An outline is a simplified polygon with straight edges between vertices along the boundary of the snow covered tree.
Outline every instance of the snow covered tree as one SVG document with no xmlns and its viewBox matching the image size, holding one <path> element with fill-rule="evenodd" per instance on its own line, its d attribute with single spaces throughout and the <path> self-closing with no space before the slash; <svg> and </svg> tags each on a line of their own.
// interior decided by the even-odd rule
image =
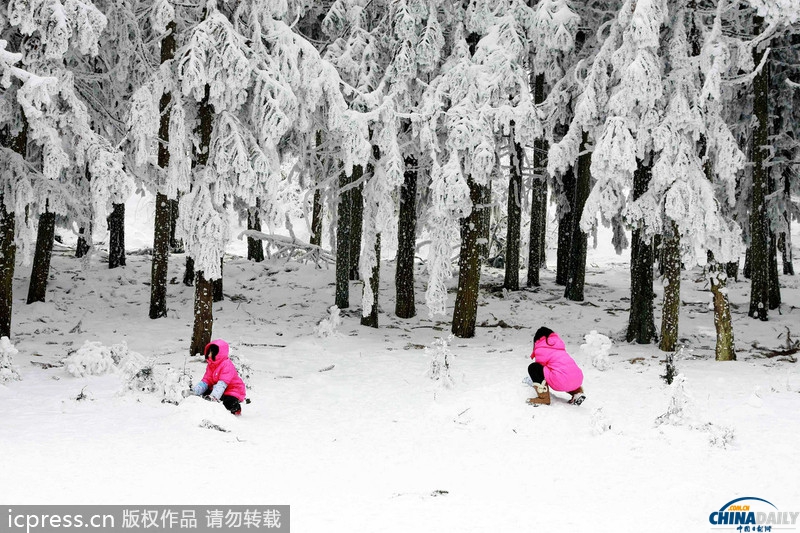
<svg viewBox="0 0 800 533">
<path fill-rule="evenodd" d="M 95 133 L 82 89 L 87 73 L 74 70 L 84 56 L 97 56 L 99 49 L 99 39 L 107 23 L 106 17 L 90 2 L 52 0 L 48 2 L 11 2 L 1 28 L 5 41 L 19 44 L 19 58 L 29 76 L 18 77 L 19 86 L 6 75 L 7 86 L 14 84 L 2 97 L 4 110 L 2 120 L 14 133 L 18 132 L 23 114 L 27 122 L 27 161 L 24 173 L 10 172 L 7 177 L 13 185 L 18 246 L 24 251 L 23 260 L 27 262 L 32 237 L 31 222 L 40 214 L 37 243 L 28 301 L 44 300 L 55 214 L 60 214 L 71 220 L 87 219 L 90 209 L 95 217 L 104 219 L 111 205 L 128 196 L 133 182 L 122 167 L 122 155 L 105 135 Z M 91 195 L 91 199 L 78 198 L 87 168 L 92 183 L 82 193 Z"/>
</svg>

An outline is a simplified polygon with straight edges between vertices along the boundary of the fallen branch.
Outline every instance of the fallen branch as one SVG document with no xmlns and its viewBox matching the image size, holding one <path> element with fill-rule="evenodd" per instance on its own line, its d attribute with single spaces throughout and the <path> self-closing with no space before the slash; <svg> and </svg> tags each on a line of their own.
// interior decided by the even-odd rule
<svg viewBox="0 0 800 533">
<path fill-rule="evenodd" d="M 335 264 L 336 261 L 334 255 L 319 246 L 304 242 L 294 237 L 288 237 L 280 235 L 267 234 L 254 230 L 245 230 L 240 233 L 238 237 L 240 240 L 244 237 L 265 241 L 270 246 L 275 248 L 276 252 L 271 252 L 267 249 L 267 254 L 271 257 L 281 258 L 285 257 L 287 261 L 294 259 L 300 262 L 313 261 L 319 266 L 321 261 L 327 264 Z"/>
</svg>

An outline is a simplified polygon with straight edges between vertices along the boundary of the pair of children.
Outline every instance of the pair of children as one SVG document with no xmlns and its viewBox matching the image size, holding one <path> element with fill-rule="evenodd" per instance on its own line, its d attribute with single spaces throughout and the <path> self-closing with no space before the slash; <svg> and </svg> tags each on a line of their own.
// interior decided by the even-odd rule
<svg viewBox="0 0 800 533">
<path fill-rule="evenodd" d="M 538 397 L 528 399 L 528 403 L 533 405 L 550 404 L 550 389 L 567 392 L 572 395 L 569 404 L 580 405 L 586 398 L 582 388 L 583 374 L 571 356 L 567 353 L 564 343 L 557 334 L 547 327 L 540 327 L 534 335 L 534 348 L 530 358 L 535 360 L 527 368 Z"/>
<path fill-rule="evenodd" d="M 244 402 L 246 395 L 245 385 L 229 357 L 229 344 L 223 340 L 217 339 L 207 344 L 204 350 L 204 354 L 207 365 L 203 378 L 194 387 L 192 392 L 196 395 L 201 396 L 213 401 L 221 401 L 226 409 L 236 416 L 241 415 L 241 402 Z"/>
</svg>

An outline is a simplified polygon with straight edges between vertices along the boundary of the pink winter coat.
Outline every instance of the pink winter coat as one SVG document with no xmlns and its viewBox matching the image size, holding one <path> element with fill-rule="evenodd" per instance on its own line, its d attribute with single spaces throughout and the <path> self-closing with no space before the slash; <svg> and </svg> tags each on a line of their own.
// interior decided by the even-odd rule
<svg viewBox="0 0 800 533">
<path fill-rule="evenodd" d="M 219 339 L 209 343 L 209 346 L 213 344 L 218 346 L 219 351 L 214 360 L 208 359 L 206 371 L 202 379 L 208 386 L 209 389 L 213 389 L 217 382 L 222 381 L 228 385 L 223 394 L 235 397 L 240 401 L 244 400 L 246 396 L 246 392 L 245 385 L 238 373 L 235 367 L 229 358 L 229 344 L 223 340 Z"/>
<path fill-rule="evenodd" d="M 554 390 L 568 392 L 573 391 L 581 387 L 583 380 L 583 373 L 572 358 L 566 351 L 564 343 L 555 332 L 546 337 L 541 337 L 535 343 L 531 358 L 543 366 L 544 373 L 547 384 Z"/>
</svg>

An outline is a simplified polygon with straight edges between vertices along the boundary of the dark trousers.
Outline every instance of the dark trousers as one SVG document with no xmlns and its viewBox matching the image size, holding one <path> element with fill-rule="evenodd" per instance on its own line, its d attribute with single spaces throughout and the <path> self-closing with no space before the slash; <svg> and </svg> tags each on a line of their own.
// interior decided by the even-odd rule
<svg viewBox="0 0 800 533">
<path fill-rule="evenodd" d="M 543 367 L 540 363 L 532 362 L 528 368 L 528 372 L 531 379 L 534 383 L 543 383 L 545 379 Z"/>
<path fill-rule="evenodd" d="M 240 401 L 236 398 L 232 396 L 223 394 L 220 399 L 224 407 L 229 411 L 234 414 L 241 411 L 241 406 Z M 203 394 L 203 396 L 209 396 L 211 392 L 212 388 L 208 388 Z"/>
</svg>

